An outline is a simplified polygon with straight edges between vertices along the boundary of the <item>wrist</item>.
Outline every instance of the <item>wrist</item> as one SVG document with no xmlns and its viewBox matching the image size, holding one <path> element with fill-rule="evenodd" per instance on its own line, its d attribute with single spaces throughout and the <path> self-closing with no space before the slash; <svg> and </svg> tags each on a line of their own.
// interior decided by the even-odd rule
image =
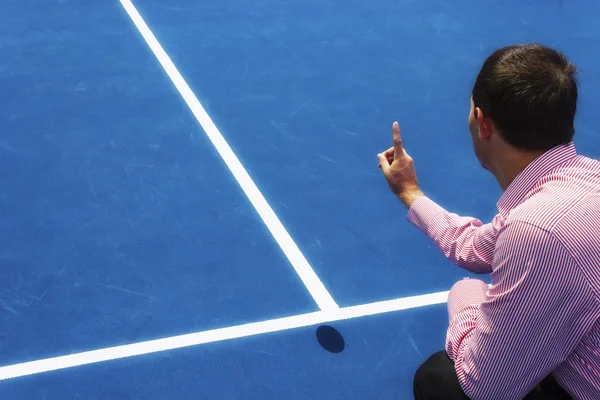
<svg viewBox="0 0 600 400">
<path fill-rule="evenodd" d="M 423 192 L 418 188 L 413 188 L 413 189 L 405 191 L 402 192 L 397 195 L 400 200 L 404 203 L 406 207 L 410 209 L 413 203 L 419 198 L 425 196 Z"/>
</svg>

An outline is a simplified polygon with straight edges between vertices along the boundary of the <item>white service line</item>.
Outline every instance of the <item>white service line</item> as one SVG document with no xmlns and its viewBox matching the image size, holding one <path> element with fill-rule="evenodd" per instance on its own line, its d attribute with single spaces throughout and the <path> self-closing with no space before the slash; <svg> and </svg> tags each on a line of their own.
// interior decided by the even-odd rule
<svg viewBox="0 0 600 400">
<path fill-rule="evenodd" d="M 174 84 L 207 135 L 254 207 L 285 254 L 307 289 L 321 310 L 331 310 L 339 308 L 334 300 L 295 243 L 224 138 L 156 38 L 130 0 L 120 0 L 122 5 L 156 57 Z"/>
<path fill-rule="evenodd" d="M 440 292 L 335 309 L 327 311 L 322 311 L 217 329 L 107 348 L 0 367 L 0 380 L 4 380 L 106 361 L 119 359 L 209 343 L 281 331 L 331 322 L 438 304 L 446 303 L 449 291 Z"/>
</svg>

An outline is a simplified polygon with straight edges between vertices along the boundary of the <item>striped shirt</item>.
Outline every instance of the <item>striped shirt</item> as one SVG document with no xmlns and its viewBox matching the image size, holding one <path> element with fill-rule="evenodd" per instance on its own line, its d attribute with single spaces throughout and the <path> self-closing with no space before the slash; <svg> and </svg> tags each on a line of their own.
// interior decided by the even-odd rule
<svg viewBox="0 0 600 400">
<path fill-rule="evenodd" d="M 459 381 L 466 395 L 472 399 L 521 399 L 550 373 L 574 399 L 600 400 L 600 162 L 577 154 L 573 143 L 553 148 L 536 159 L 512 182 L 497 203 L 498 213 L 490 223 L 484 224 L 479 220 L 450 213 L 425 196 L 413 202 L 408 215 L 409 221 L 429 236 L 448 258 L 456 264 L 474 273 L 491 273 L 491 283 L 489 287 L 480 280 L 470 279 L 459 281 L 450 292 L 448 303 L 450 321 L 447 333 L 446 351 L 454 362 Z"/>
</svg>

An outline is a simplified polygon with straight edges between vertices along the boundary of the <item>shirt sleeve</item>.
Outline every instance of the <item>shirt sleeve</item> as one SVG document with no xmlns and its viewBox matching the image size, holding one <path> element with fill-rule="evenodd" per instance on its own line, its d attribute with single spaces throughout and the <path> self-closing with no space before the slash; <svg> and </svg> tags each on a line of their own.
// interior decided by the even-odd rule
<svg viewBox="0 0 600 400">
<path fill-rule="evenodd" d="M 448 309 L 449 319 L 452 320 L 454 316 L 470 305 L 479 305 L 487 299 L 487 293 L 488 285 L 483 281 L 476 279 L 463 279 L 456 283 L 450 290 L 448 298 Z"/>
<path fill-rule="evenodd" d="M 425 234 L 429 236 L 436 245 L 453 263 L 474 273 L 491 273 L 491 265 L 493 257 L 495 242 L 495 228 L 493 223 L 483 224 L 479 219 L 468 217 L 463 217 L 450 213 L 425 196 L 421 197 L 412 204 L 408 214 L 409 221 Z"/>
<path fill-rule="evenodd" d="M 494 270 L 492 274 L 492 284 L 484 301 L 478 304 L 469 304 L 452 316 L 447 334 L 446 349 L 450 358 L 454 361 L 459 381 L 466 395 L 473 400 L 486 399 L 505 400 L 522 398 L 564 361 L 596 320 L 594 298 L 584 278 L 566 249 L 549 233 L 526 223 L 514 222 L 506 225 L 499 234 L 494 259 Z"/>
</svg>

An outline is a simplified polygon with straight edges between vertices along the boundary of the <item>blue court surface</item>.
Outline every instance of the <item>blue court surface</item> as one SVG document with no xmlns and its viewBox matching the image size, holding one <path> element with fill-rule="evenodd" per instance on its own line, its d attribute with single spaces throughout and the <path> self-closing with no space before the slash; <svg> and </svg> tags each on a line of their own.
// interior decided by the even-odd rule
<svg viewBox="0 0 600 400">
<path fill-rule="evenodd" d="M 467 128 L 470 90 L 481 63 L 496 48 L 513 43 L 539 42 L 562 49 L 580 69 L 581 83 L 576 144 L 581 153 L 600 158 L 597 104 L 600 93 L 600 3 L 591 0 L 471 1 L 412 0 L 350 1 L 316 0 L 132 0 L 3 0 L 0 9 L 0 399 L 411 399 L 413 374 L 420 363 L 445 345 L 447 291 L 457 279 L 470 275 L 449 263 L 428 239 L 407 222 L 405 208 L 392 195 L 377 166 L 376 154 L 391 145 L 391 123 L 400 120 L 405 146 L 415 160 L 421 185 L 429 196 L 452 211 L 491 220 L 500 191 L 492 176 L 482 170 L 474 157 Z M 346 340 L 341 353 L 326 352 L 318 342 L 314 331 L 323 323 L 335 327 Z"/>
</svg>

